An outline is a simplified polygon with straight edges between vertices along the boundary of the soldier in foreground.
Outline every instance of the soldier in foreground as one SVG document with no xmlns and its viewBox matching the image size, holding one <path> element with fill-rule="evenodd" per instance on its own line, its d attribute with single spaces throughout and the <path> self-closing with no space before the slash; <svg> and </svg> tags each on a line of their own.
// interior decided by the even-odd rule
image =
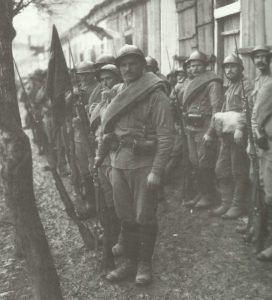
<svg viewBox="0 0 272 300">
<path fill-rule="evenodd" d="M 88 165 L 88 145 L 83 134 L 82 129 L 82 121 L 79 115 L 73 118 L 74 138 L 76 167 L 78 168 L 79 174 L 80 179 L 79 180 L 80 191 L 76 198 L 78 205 L 77 209 L 79 215 L 83 217 L 88 217 L 88 213 L 94 212 L 93 202 L 90 207 L 90 201 L 93 197 L 94 193 L 92 183 L 91 185 L 92 180 L 89 172 Z M 89 97 L 98 83 L 95 78 L 95 70 L 94 65 L 91 61 L 87 61 L 79 64 L 76 71 L 78 80 L 78 90 L 75 97 L 80 97 L 86 108 L 87 106 Z"/>
<path fill-rule="evenodd" d="M 260 171 L 263 176 L 263 180 L 265 199 L 265 208 L 267 216 L 268 222 L 271 222 L 272 216 L 272 184 L 271 186 L 272 178 L 272 81 L 265 84 L 259 93 L 256 104 L 254 108 L 255 112 L 256 123 L 258 127 L 258 130 L 264 134 L 266 141 L 266 149 L 263 149 L 261 155 L 262 163 L 260 166 Z M 271 246 L 260 252 L 257 256 L 257 259 L 264 261 L 272 261 L 272 246 Z"/>
<path fill-rule="evenodd" d="M 113 195 L 115 207 L 118 217 L 122 221 L 124 252 L 125 261 L 115 270 L 109 273 L 106 278 L 113 283 L 136 275 L 136 285 L 145 285 L 151 282 L 152 276 L 152 258 L 158 230 L 156 212 L 158 203 L 156 192 L 160 183 L 163 170 L 169 158 L 173 144 L 173 121 L 168 97 L 165 92 L 165 86 L 159 78 L 150 72 L 145 72 L 146 60 L 141 50 L 132 45 L 127 45 L 120 49 L 116 60 L 124 82 L 119 88 L 118 93 L 106 110 L 102 120 L 102 128 L 104 135 L 114 134 L 118 145 L 111 153 Z M 99 156 L 96 161 L 99 162 Z"/>
<path fill-rule="evenodd" d="M 215 113 L 221 110 L 223 98 L 222 95 L 222 81 L 214 72 L 205 70 L 208 64 L 206 55 L 196 49 L 190 56 L 186 63 L 187 67 L 190 71 L 190 79 L 184 90 L 183 97 L 183 105 L 184 119 L 187 135 L 190 160 L 194 169 L 196 176 L 197 185 L 199 189 L 197 194 L 192 201 L 186 204 L 188 206 L 194 206 L 199 209 L 210 207 L 214 202 L 214 171 L 216 156 L 216 142 L 212 140 L 208 133 L 211 127 L 212 118 Z"/>
<path fill-rule="evenodd" d="M 241 82 L 243 80 L 246 95 L 248 98 L 252 91 L 252 87 L 249 81 L 243 77 L 243 63 L 241 59 L 235 55 L 231 54 L 225 58 L 223 64 L 224 73 L 230 84 L 225 94 L 225 101 L 221 112 L 215 114 L 214 121 L 214 132 L 210 131 L 210 135 L 217 134 L 220 142 L 220 149 L 215 171 L 218 184 L 218 187 L 221 198 L 221 205 L 211 212 L 213 216 L 221 216 L 225 219 L 236 219 L 242 215 L 245 204 L 244 202 L 246 194 L 246 190 L 248 182 L 249 162 L 246 151 L 247 137 L 245 123 L 239 128 L 239 118 L 244 107 L 243 94 Z M 238 139 L 237 137 L 238 130 Z"/>
<path fill-rule="evenodd" d="M 269 48 L 263 45 L 254 47 L 250 54 L 252 60 L 259 74 L 257 76 L 255 80 L 254 87 L 251 98 L 250 104 L 252 111 L 251 124 L 252 122 L 252 129 L 255 141 L 257 141 L 257 136 L 259 136 L 257 123 L 255 115 L 256 115 L 256 108 L 258 95 L 263 86 L 267 83 L 272 81 L 272 77 L 270 68 L 271 54 Z M 261 184 L 263 183 L 262 164 L 263 166 L 262 151 L 256 144 L 257 148 L 257 152 L 259 163 L 260 175 L 260 180 Z M 236 231 L 240 233 L 246 233 L 248 225 L 237 226 Z M 245 113 L 240 117 L 240 123 L 242 127 L 246 122 L 246 115 Z M 250 178 L 252 185 L 254 181 L 253 174 L 253 167 L 251 162 L 250 165 Z M 241 139 L 242 132 L 236 131 L 236 139 Z M 249 155 L 252 150 L 248 149 Z"/>
<path fill-rule="evenodd" d="M 111 179 L 111 163 L 109 154 L 104 160 L 98 171 L 99 179 L 106 207 L 106 212 L 104 216 L 107 220 L 109 225 L 107 229 L 101 220 L 101 223 L 104 228 L 103 235 L 103 243 L 104 253 L 108 253 L 113 252 L 113 255 L 122 254 L 122 235 L 118 236 L 120 232 L 120 223 L 116 215 L 113 199 L 113 195 Z M 95 133 L 97 144 L 101 137 L 101 120 L 111 100 L 113 91 L 111 91 L 114 85 L 120 83 L 121 77 L 118 69 L 115 65 L 109 64 L 100 68 L 96 73 L 97 78 L 101 86 L 102 92 L 100 101 L 94 109 L 90 117 L 90 123 L 91 131 Z M 107 265 L 106 268 L 107 269 L 113 266 Z"/>
</svg>

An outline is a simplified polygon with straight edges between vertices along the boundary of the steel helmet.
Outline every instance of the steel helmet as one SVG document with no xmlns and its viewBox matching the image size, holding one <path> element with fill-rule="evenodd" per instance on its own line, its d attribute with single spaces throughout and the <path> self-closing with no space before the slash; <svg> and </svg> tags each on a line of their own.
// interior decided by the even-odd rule
<svg viewBox="0 0 272 300">
<path fill-rule="evenodd" d="M 94 63 L 90 61 L 84 61 L 80 63 L 79 64 L 76 68 L 76 72 L 77 74 L 90 73 L 94 73 L 95 71 Z"/>
<path fill-rule="evenodd" d="M 157 72 L 159 70 L 158 63 L 156 59 L 150 56 L 148 56 L 144 59 L 146 60 L 146 65 L 150 67 L 155 71 L 153 72 Z"/>
<path fill-rule="evenodd" d="M 227 64 L 236 64 L 243 68 L 243 63 L 241 59 L 236 55 L 235 54 L 231 54 L 231 55 L 226 56 L 222 65 L 223 67 Z"/>
<path fill-rule="evenodd" d="M 115 57 L 113 55 L 107 54 L 103 54 L 99 56 L 96 61 L 95 66 L 97 69 L 100 68 L 105 65 L 112 64 L 110 65 L 115 65 Z"/>
<path fill-rule="evenodd" d="M 120 49 L 116 58 L 116 64 L 119 65 L 122 58 L 129 56 L 135 56 L 139 57 L 146 65 L 146 62 L 145 57 L 143 53 L 139 48 L 134 45 L 129 45 L 127 44 Z"/>
<path fill-rule="evenodd" d="M 202 52 L 198 50 L 194 50 L 186 61 L 186 64 L 190 63 L 192 61 L 200 61 L 204 63 L 204 64 L 208 64 L 208 62 L 207 55 Z"/>
<path fill-rule="evenodd" d="M 260 51 L 266 52 L 268 57 L 269 56 L 271 55 L 270 49 L 267 46 L 263 45 L 257 45 L 259 46 L 255 46 L 250 53 L 251 58 L 253 59 L 255 54 Z"/>
<path fill-rule="evenodd" d="M 188 63 L 188 59 L 186 59 L 183 64 L 182 66 L 184 71 L 186 72 L 187 70 Z"/>
<path fill-rule="evenodd" d="M 104 71 L 108 71 L 113 73 L 117 76 L 119 77 L 121 76 L 119 70 L 115 65 L 111 64 L 106 64 L 108 65 L 105 65 L 99 69 L 96 73 L 96 75 L 98 78 L 99 79 L 100 74 Z"/>
</svg>

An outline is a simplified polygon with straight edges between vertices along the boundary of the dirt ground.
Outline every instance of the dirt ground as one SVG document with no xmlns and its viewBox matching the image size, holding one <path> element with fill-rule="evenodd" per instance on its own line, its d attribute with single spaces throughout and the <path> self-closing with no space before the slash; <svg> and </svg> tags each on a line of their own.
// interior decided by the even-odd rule
<svg viewBox="0 0 272 300">
<path fill-rule="evenodd" d="M 154 282 L 149 288 L 137 288 L 132 280 L 116 285 L 110 284 L 101 277 L 99 270 L 100 253 L 86 251 L 84 247 L 75 225 L 68 219 L 55 187 L 50 173 L 42 170 L 46 163 L 43 157 L 38 156 L 35 146 L 33 148 L 35 192 L 40 214 L 52 252 L 60 279 L 65 300 L 100 300 L 155 299 L 214 300 L 242 300 L 246 299 L 259 300 L 272 299 L 272 263 L 262 263 L 257 261 L 252 253 L 252 248 L 243 242 L 241 236 L 234 231 L 236 225 L 242 222 L 241 220 L 231 222 L 209 217 L 207 212 L 191 212 L 182 206 L 182 191 L 180 181 L 166 189 L 166 205 L 160 205 L 159 214 L 159 220 L 160 232 L 154 256 Z M 31 300 L 31 290 L 24 261 L 14 260 L 12 226 L 8 216 L 4 201 L 1 196 L 0 203 L 0 300 Z"/>
</svg>

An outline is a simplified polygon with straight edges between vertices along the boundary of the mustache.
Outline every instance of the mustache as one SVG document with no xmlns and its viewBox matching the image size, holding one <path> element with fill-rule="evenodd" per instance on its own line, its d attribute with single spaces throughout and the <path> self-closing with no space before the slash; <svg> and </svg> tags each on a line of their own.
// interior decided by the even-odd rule
<svg viewBox="0 0 272 300">
<path fill-rule="evenodd" d="M 263 62 L 258 62 L 257 61 L 256 66 L 261 67 L 265 67 L 267 64 Z"/>
</svg>

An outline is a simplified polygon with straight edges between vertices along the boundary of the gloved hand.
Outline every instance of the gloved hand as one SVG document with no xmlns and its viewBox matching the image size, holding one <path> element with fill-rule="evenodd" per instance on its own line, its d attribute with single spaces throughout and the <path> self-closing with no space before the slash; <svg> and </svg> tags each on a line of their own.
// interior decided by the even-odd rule
<svg viewBox="0 0 272 300">
<path fill-rule="evenodd" d="M 211 146 L 213 142 L 213 138 L 207 134 L 206 133 L 203 137 L 203 140 L 204 144 L 206 147 L 210 147 Z"/>
</svg>

